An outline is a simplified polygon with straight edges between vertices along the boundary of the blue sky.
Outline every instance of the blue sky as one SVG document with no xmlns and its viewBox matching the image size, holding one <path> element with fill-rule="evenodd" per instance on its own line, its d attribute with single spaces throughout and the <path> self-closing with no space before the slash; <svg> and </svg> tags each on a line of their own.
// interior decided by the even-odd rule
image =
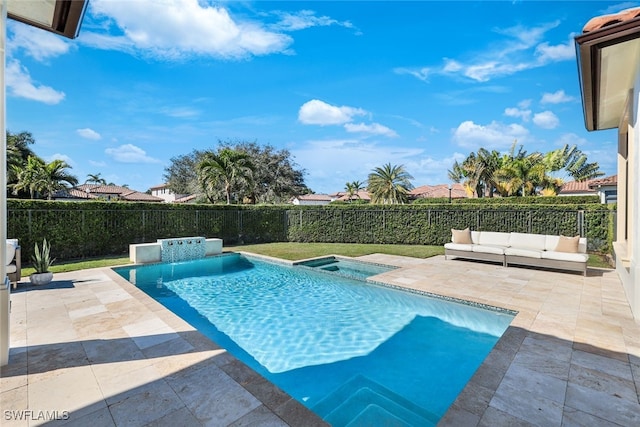
<svg viewBox="0 0 640 427">
<path fill-rule="evenodd" d="M 8 24 L 6 70 L 8 131 L 31 131 L 36 141 L 33 150 L 46 160 L 65 159 L 81 182 L 90 174 L 99 173 L 108 181 L 142 191 L 161 183 L 170 159 L 197 149 L 216 148 L 218 141 L 252 141 L 290 150 L 298 167 L 306 170 L 305 183 L 318 194 L 344 190 L 346 181 L 365 181 L 372 168 L 385 164 L 404 165 L 416 185 L 448 183 L 447 169 L 481 147 L 507 152 L 515 140 L 528 151 L 549 151 L 567 144 L 576 145 L 608 175 L 616 174 L 616 131 L 585 132 L 573 38 L 592 17 L 640 5 L 632 2 L 571 1 L 411 2 L 378 1 L 300 2 L 173 0 L 90 0 L 78 39 L 68 40 L 10 20 Z"/>
</svg>

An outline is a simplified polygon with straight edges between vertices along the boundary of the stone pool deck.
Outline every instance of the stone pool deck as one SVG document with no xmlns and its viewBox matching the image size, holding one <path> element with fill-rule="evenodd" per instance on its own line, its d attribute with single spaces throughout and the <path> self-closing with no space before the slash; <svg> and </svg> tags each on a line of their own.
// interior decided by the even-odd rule
<svg viewBox="0 0 640 427">
<path fill-rule="evenodd" d="M 10 364 L 1 369 L 0 385 L 1 426 L 28 426 L 45 424 L 51 416 L 60 418 L 53 423 L 63 425 L 122 426 L 204 425 L 221 426 L 305 426 L 324 425 L 323 421 L 115 273 L 107 268 L 57 274 L 51 286 L 33 287 L 23 282 L 12 295 Z M 634 320 L 615 271 L 590 269 L 587 277 L 577 274 L 511 267 L 435 257 L 427 260 L 374 254 L 361 259 L 403 267 L 375 278 L 382 282 L 519 311 L 511 325 L 439 424 L 459 426 L 535 425 L 542 426 L 598 425 L 621 426 L 640 425 L 640 323 Z"/>
</svg>

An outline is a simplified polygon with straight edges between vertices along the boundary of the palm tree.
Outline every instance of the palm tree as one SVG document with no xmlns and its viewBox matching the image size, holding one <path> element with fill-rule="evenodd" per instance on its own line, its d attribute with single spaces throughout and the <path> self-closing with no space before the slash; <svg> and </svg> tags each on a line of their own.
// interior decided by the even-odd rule
<svg viewBox="0 0 640 427">
<path fill-rule="evenodd" d="M 18 134 L 13 134 L 6 130 L 7 150 L 7 180 L 8 184 L 15 184 L 17 180 L 16 171 L 14 167 L 21 167 L 25 165 L 29 156 L 35 156 L 35 155 L 28 145 L 35 143 L 31 134 L 27 132 L 22 132 Z"/>
<path fill-rule="evenodd" d="M 40 181 L 41 171 L 44 167 L 45 163 L 42 159 L 34 155 L 28 157 L 25 165 L 13 164 L 11 167 L 12 173 L 16 181 L 8 185 L 12 189 L 12 193 L 16 195 L 21 191 L 27 191 L 29 194 L 31 199 L 34 199 L 36 194 L 40 188 Z"/>
<path fill-rule="evenodd" d="M 355 181 L 351 182 L 347 182 L 345 186 L 346 194 L 348 198 L 348 200 L 350 203 L 354 195 L 357 199 L 361 199 L 360 198 L 359 192 L 363 190 L 364 188 L 364 183 L 359 181 Z"/>
<path fill-rule="evenodd" d="M 501 167 L 501 160 L 500 153 L 494 150 L 490 152 L 486 149 L 480 148 L 477 153 L 471 152 L 467 158 L 461 163 L 455 161 L 452 169 L 448 171 L 448 175 L 451 180 L 458 183 L 462 183 L 469 195 L 477 197 L 493 197 L 494 191 L 497 187 L 497 180 L 494 173 Z"/>
<path fill-rule="evenodd" d="M 17 182 L 11 185 L 14 194 L 18 194 L 19 191 L 28 191 L 31 199 L 34 199 L 37 194 L 43 194 L 50 200 L 56 191 L 67 187 L 66 183 L 72 186 L 77 184 L 77 178 L 66 171 L 70 167 L 65 161 L 57 159 L 49 163 L 45 163 L 42 159 L 36 156 L 29 156 L 25 167 L 13 166 L 14 172 L 17 178 Z"/>
<path fill-rule="evenodd" d="M 77 178 L 66 171 L 72 167 L 64 161 L 59 159 L 57 159 L 45 165 L 41 171 L 40 180 L 40 188 L 50 201 L 52 199 L 55 192 L 62 189 L 68 188 L 67 183 L 70 186 L 75 186 L 78 182 Z"/>
<path fill-rule="evenodd" d="M 371 196 L 372 203 L 393 204 L 402 204 L 408 202 L 408 193 L 413 187 L 410 181 L 413 177 L 405 170 L 403 165 L 397 166 L 391 166 L 391 164 L 387 164 L 381 167 L 377 167 L 368 175 L 368 185 L 367 189 Z"/>
<path fill-rule="evenodd" d="M 518 152 L 515 154 L 515 142 L 509 154 L 503 156 L 501 167 L 494 173 L 498 190 L 503 196 L 522 196 L 535 195 L 538 188 L 543 187 L 549 183 L 551 179 L 547 174 L 547 169 L 543 161 L 544 157 L 541 153 L 537 152 L 529 154 L 520 146 Z"/>
<path fill-rule="evenodd" d="M 222 185 L 227 204 L 231 204 L 231 194 L 234 186 L 241 182 L 250 181 L 252 172 L 254 168 L 251 162 L 248 154 L 227 148 L 223 148 L 218 154 L 212 152 L 208 152 L 203 156 L 203 160 L 197 166 L 200 183 L 208 198 L 213 202 L 210 190 L 220 184 Z"/>
<path fill-rule="evenodd" d="M 98 174 L 89 174 L 87 175 L 87 179 L 85 180 L 85 184 L 92 183 L 98 185 L 107 185 L 107 181 L 103 178 L 101 177 L 101 173 L 96 173 Z"/>
</svg>

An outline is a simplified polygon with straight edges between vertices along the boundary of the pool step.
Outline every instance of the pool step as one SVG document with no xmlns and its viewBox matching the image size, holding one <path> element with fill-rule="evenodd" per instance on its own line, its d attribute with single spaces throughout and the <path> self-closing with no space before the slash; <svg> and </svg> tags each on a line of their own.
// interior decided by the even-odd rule
<svg viewBox="0 0 640 427">
<path fill-rule="evenodd" d="M 333 426 L 344 426 L 353 427 L 377 425 L 392 426 L 435 426 L 440 418 L 381 385 L 361 375 L 357 375 L 346 382 L 324 399 L 316 404 L 312 409 L 326 421 Z"/>
</svg>

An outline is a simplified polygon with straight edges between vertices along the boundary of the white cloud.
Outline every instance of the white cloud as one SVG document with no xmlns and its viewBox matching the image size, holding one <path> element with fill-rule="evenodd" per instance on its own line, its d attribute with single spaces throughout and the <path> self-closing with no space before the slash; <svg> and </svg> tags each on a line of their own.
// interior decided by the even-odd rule
<svg viewBox="0 0 640 427">
<path fill-rule="evenodd" d="M 541 99 L 540 104 L 557 104 L 561 103 L 570 102 L 574 100 L 574 98 L 565 94 L 564 90 L 559 90 L 553 93 L 544 93 Z"/>
<path fill-rule="evenodd" d="M 300 108 L 298 116 L 299 121 L 304 124 L 327 125 L 341 125 L 352 121 L 354 116 L 366 115 L 366 111 L 359 108 L 344 106 L 339 107 L 331 105 L 319 100 L 315 99 L 304 103 Z"/>
<path fill-rule="evenodd" d="M 97 132 L 89 128 L 84 128 L 82 129 L 77 129 L 76 132 L 79 135 L 84 138 L 93 140 L 97 140 L 101 139 L 101 135 Z"/>
<path fill-rule="evenodd" d="M 459 75 L 480 82 L 485 82 L 493 79 L 510 75 L 526 70 L 541 67 L 553 62 L 574 59 L 573 34 L 569 35 L 567 42 L 555 45 L 543 40 L 547 32 L 558 26 L 560 21 L 549 23 L 534 27 L 517 26 L 508 28 L 494 30 L 504 38 L 492 44 L 491 48 L 477 53 L 467 60 L 444 58 L 442 65 L 438 66 L 413 68 L 397 68 L 393 71 L 399 74 L 409 74 L 424 81 L 432 74 L 450 75 L 454 76 Z"/>
<path fill-rule="evenodd" d="M 125 144 L 115 148 L 107 148 L 105 151 L 106 154 L 112 157 L 115 161 L 125 163 L 160 163 L 160 160 L 147 156 L 146 152 L 140 148 L 131 144 Z"/>
<path fill-rule="evenodd" d="M 99 161 L 89 160 L 88 163 L 93 166 L 98 167 L 106 167 L 107 165 L 107 163 L 103 161 Z"/>
<path fill-rule="evenodd" d="M 530 99 L 526 99 L 521 101 L 517 104 L 519 108 L 523 109 L 527 109 L 531 106 L 532 100 Z"/>
<path fill-rule="evenodd" d="M 542 128 L 547 129 L 552 129 L 556 128 L 559 124 L 559 120 L 557 116 L 553 112 L 549 111 L 545 111 L 540 113 L 536 113 L 533 117 L 533 123 Z"/>
<path fill-rule="evenodd" d="M 513 107 L 511 108 L 506 108 L 504 112 L 505 115 L 511 117 L 521 118 L 525 122 L 529 121 L 532 113 L 532 111 L 527 109 L 522 109 Z"/>
<path fill-rule="evenodd" d="M 344 126 L 347 132 L 356 133 L 366 133 L 374 135 L 380 135 L 390 137 L 398 137 L 397 133 L 391 129 L 378 123 L 364 124 L 366 123 L 346 123 Z"/>
<path fill-rule="evenodd" d="M 543 64 L 559 61 L 568 60 L 573 60 L 575 57 L 574 34 L 570 34 L 567 42 L 566 43 L 553 46 L 546 42 L 542 43 L 536 47 L 536 54 L 539 62 Z"/>
<path fill-rule="evenodd" d="M 24 50 L 26 55 L 31 57 L 38 61 L 43 62 L 50 58 L 56 57 L 65 54 L 69 51 L 71 45 L 59 37 L 51 33 L 43 31 L 34 27 L 17 23 L 13 23 L 9 25 L 11 33 L 8 39 L 7 48 L 10 49 L 10 56 L 15 51 L 20 49 Z"/>
<path fill-rule="evenodd" d="M 280 18 L 279 22 L 271 27 L 283 31 L 296 31 L 312 27 L 325 26 L 331 26 L 335 25 L 347 28 L 353 28 L 353 24 L 348 21 L 338 21 L 327 16 L 316 16 L 316 12 L 309 10 L 303 10 L 295 13 L 280 11 L 272 12 Z"/>
<path fill-rule="evenodd" d="M 444 61 L 445 63 L 443 67 L 443 71 L 447 73 L 453 72 L 457 72 L 463 69 L 463 65 L 459 62 L 455 60 L 447 58 L 445 58 Z"/>
<path fill-rule="evenodd" d="M 561 146 L 567 145 L 571 146 L 575 145 L 578 146 L 583 145 L 587 143 L 586 139 L 577 135 L 573 133 L 564 133 L 556 140 L 556 145 Z"/>
<path fill-rule="evenodd" d="M 72 168 L 75 166 L 75 162 L 67 155 L 59 153 L 55 153 L 47 158 L 47 162 L 51 162 L 54 160 L 61 160 L 65 162 Z"/>
<path fill-rule="evenodd" d="M 163 59 L 175 59 L 193 56 L 213 57 L 228 59 L 240 59 L 255 55 L 264 55 L 282 52 L 286 52 L 293 39 L 288 35 L 266 29 L 260 23 L 233 18 L 227 9 L 221 6 L 207 4 L 197 0 L 147 0 L 125 1 L 92 0 L 89 4 L 92 16 L 108 29 L 101 33 L 97 29 L 83 33 L 80 37 L 81 42 L 100 48 L 121 50 Z"/>
<path fill-rule="evenodd" d="M 521 144 L 528 138 L 529 132 L 526 128 L 518 124 L 504 124 L 494 121 L 487 125 L 481 125 L 477 124 L 472 121 L 463 121 L 453 132 L 452 141 L 459 146 L 474 150 L 483 147 L 489 149 L 495 149 L 508 148 L 517 140 Z"/>
<path fill-rule="evenodd" d="M 40 85 L 32 81 L 31 77 L 27 69 L 23 67 L 19 62 L 15 60 L 9 61 L 5 70 L 5 80 L 9 95 L 33 100 L 53 105 L 61 102 L 65 97 L 64 92 L 60 92 L 48 86 Z"/>
<path fill-rule="evenodd" d="M 346 182 L 350 182 L 356 180 L 365 181 L 373 168 L 389 163 L 406 165 L 423 154 L 424 150 L 419 148 L 394 145 L 385 145 L 374 142 L 365 142 L 355 139 L 332 139 L 330 140 L 313 140 L 298 144 L 290 150 L 298 164 L 309 173 L 304 179 L 314 191 L 328 193 L 343 190 Z M 416 171 L 407 169 L 413 176 Z M 336 159 L 343 159 L 346 161 L 336 161 Z"/>
<path fill-rule="evenodd" d="M 394 69 L 395 74 L 408 74 L 413 76 L 423 81 L 428 81 L 428 78 L 432 71 L 430 68 L 424 67 L 417 69 L 413 69 L 407 68 L 399 67 Z"/>
</svg>

